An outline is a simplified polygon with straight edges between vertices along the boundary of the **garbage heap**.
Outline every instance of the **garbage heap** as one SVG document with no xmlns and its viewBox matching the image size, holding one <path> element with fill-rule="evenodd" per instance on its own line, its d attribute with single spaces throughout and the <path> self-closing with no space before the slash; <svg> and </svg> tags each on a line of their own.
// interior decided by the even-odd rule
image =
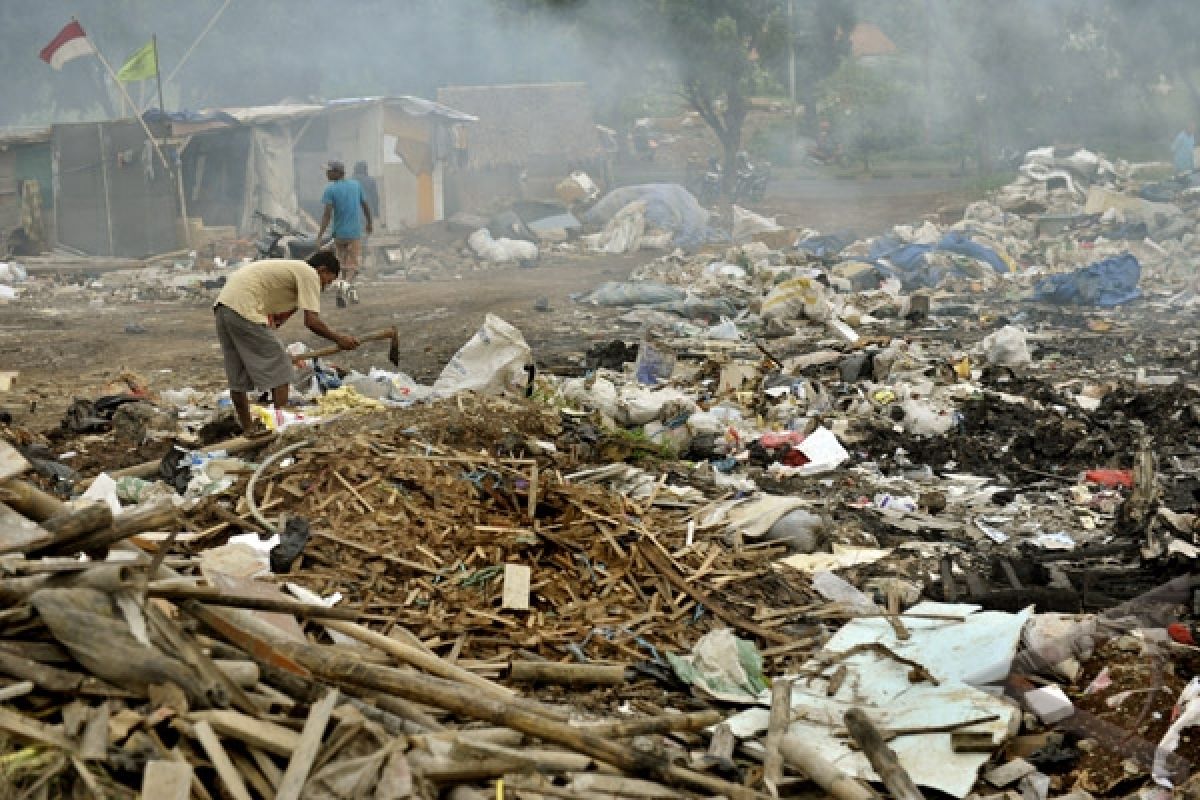
<svg viewBox="0 0 1200 800">
<path fill-rule="evenodd" d="M 544 373 L 517 329 L 491 316 L 428 387 L 389 370 L 304 376 L 316 402 L 302 413 L 257 409 L 276 436 L 201 446 L 221 423 L 220 400 L 176 389 L 144 394 L 142 413 L 112 411 L 98 400 L 72 417 L 100 428 L 52 443 L 14 427 L 0 456 L 5 610 L 0 621 L 5 780 L 24 793 L 252 797 L 770 797 L 821 790 L 840 798 L 1008 795 L 1032 798 L 1149 795 L 1192 790 L 1200 687 L 1195 640 L 1200 399 L 1189 381 L 1200 361 L 1191 337 L 1187 279 L 1171 276 L 1192 245 L 1154 214 L 1140 240 L 1100 237 L 1127 209 L 1039 232 L 1047 213 L 1081 214 L 1081 186 L 1139 200 L 1133 170 L 1097 166 L 1088 178 L 1052 159 L 955 223 L 928 220 L 874 239 L 772 228 L 702 253 L 664 255 L 629 281 L 599 287 L 582 301 L 615 310 L 571 375 Z M 174 441 L 166 456 L 96 475 L 95 450 L 113 450 L 119 434 L 126 452 L 166 436 Z M 67 448 L 89 453 L 75 475 L 60 468 Z M 1190 219 L 1186 189 L 1174 203 Z"/>
</svg>

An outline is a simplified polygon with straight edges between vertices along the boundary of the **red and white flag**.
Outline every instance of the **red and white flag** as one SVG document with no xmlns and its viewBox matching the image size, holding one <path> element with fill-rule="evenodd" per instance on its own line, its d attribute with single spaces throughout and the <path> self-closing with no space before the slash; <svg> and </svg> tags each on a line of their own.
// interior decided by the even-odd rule
<svg viewBox="0 0 1200 800">
<path fill-rule="evenodd" d="M 51 42 L 42 49 L 39 55 L 41 59 L 57 70 L 69 61 L 81 56 L 92 54 L 96 52 L 79 22 L 72 19 L 55 37 Z"/>
</svg>

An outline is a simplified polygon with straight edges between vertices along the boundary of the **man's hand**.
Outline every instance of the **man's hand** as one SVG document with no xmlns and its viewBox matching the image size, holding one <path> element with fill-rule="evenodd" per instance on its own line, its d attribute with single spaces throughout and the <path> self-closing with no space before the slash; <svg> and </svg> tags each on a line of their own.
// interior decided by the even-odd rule
<svg viewBox="0 0 1200 800">
<path fill-rule="evenodd" d="M 352 350 L 356 349 L 360 346 L 360 342 L 356 337 L 349 335 L 339 335 L 334 338 L 335 342 L 341 350 Z"/>
</svg>

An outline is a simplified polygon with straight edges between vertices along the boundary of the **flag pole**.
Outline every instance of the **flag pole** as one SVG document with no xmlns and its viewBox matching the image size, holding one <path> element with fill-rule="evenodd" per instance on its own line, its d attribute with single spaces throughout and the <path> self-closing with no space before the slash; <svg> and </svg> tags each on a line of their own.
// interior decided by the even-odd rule
<svg viewBox="0 0 1200 800">
<path fill-rule="evenodd" d="M 162 77 L 161 76 L 159 54 L 157 46 L 157 41 L 156 34 L 152 34 L 152 44 L 155 62 L 155 72 L 157 84 L 159 103 L 160 101 L 160 111 L 165 114 L 165 105 L 163 99 Z"/>
<path fill-rule="evenodd" d="M 163 166 L 169 172 L 173 171 L 154 136 L 138 111 L 138 107 L 134 102 L 108 62 L 93 42 L 93 49 L 97 57 L 105 68 L 124 98 L 134 109 L 134 115 L 151 143 Z"/>
<path fill-rule="evenodd" d="M 167 77 L 167 82 L 172 81 L 187 61 L 195 49 L 206 36 L 218 20 L 229 5 L 232 0 L 224 0 L 223 4 L 212 17 L 193 42 L 184 53 L 172 71 Z"/>
</svg>

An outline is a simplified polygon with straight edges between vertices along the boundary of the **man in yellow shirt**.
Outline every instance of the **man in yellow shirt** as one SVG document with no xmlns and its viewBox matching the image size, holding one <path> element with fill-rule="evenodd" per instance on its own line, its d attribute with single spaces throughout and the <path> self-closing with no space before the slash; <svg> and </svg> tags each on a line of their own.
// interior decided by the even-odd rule
<svg viewBox="0 0 1200 800">
<path fill-rule="evenodd" d="M 249 404 L 249 391 L 271 389 L 273 405 L 278 409 L 286 406 L 292 375 L 292 363 L 281 342 L 271 331 L 298 310 L 303 310 L 305 327 L 314 333 L 337 344 L 342 350 L 353 350 L 360 345 L 355 337 L 336 332 L 320 318 L 320 292 L 339 277 L 340 265 L 335 255 L 328 251 L 318 251 L 306 261 L 275 259 L 253 262 L 238 269 L 230 276 L 214 303 L 214 314 L 233 406 L 244 433 L 253 433 Z"/>
</svg>

